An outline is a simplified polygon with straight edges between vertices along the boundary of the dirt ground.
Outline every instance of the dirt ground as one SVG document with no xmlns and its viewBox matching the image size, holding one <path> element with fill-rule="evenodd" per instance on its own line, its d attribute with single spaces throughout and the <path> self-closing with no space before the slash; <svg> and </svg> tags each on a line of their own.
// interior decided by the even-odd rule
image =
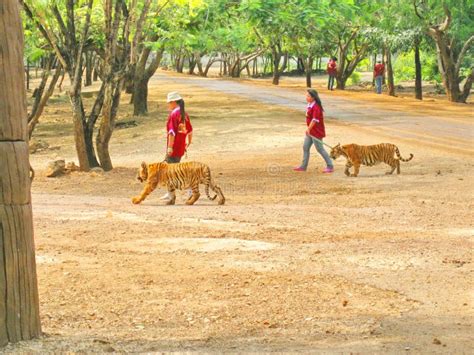
<svg viewBox="0 0 474 355">
<path fill-rule="evenodd" d="M 250 97 L 220 92 L 181 80 L 182 76 L 160 73 L 150 86 L 150 114 L 143 118 L 132 117 L 127 97 L 123 96 L 119 122 L 135 121 L 136 126 L 115 130 L 110 149 L 115 168 L 112 172 L 75 173 L 59 178 L 45 178 L 46 163 L 57 158 L 75 161 L 70 108 L 64 96 L 54 97 L 36 131 L 35 138 L 47 142 L 51 147 L 30 156 L 37 175 L 32 187 L 42 327 L 45 334 L 41 339 L 7 346 L 5 352 L 158 352 L 163 351 L 252 352 L 258 351 L 307 352 L 471 353 L 473 346 L 473 194 L 472 105 L 455 105 L 435 100 L 422 103 L 407 99 L 381 97 L 368 93 L 334 93 L 334 100 L 341 95 L 346 99 L 339 108 L 349 117 L 354 106 L 395 112 L 400 127 L 413 115 L 426 119 L 426 132 L 405 136 L 385 121 L 368 125 L 327 114 L 327 142 L 370 144 L 389 141 L 398 145 L 403 156 L 414 153 L 414 160 L 401 164 L 401 175 L 385 176 L 388 166 L 362 167 L 359 178 L 347 178 L 343 173 L 345 161 L 337 159 L 335 174 L 322 175 L 323 160 L 313 151 L 308 172 L 298 174 L 291 169 L 301 163 L 305 104 L 299 110 L 255 101 Z M 166 92 L 179 90 L 185 97 L 196 135 L 187 159 L 208 163 L 227 200 L 223 207 L 202 197 L 195 206 L 184 206 L 184 194 L 178 194 L 177 206 L 167 206 L 159 199 L 164 191 L 158 190 L 139 206 L 132 205 L 130 199 L 143 188 L 135 178 L 140 161 L 162 161 L 165 149 Z M 456 137 L 449 134 L 452 124 L 464 127 L 466 133 Z M 304 88 L 291 84 L 279 89 L 304 94 Z M 429 130 L 433 123 L 447 128 L 445 136 Z M 245 85 L 264 90 L 265 84 L 245 80 Z M 328 105 L 332 94 L 321 90 Z"/>
</svg>

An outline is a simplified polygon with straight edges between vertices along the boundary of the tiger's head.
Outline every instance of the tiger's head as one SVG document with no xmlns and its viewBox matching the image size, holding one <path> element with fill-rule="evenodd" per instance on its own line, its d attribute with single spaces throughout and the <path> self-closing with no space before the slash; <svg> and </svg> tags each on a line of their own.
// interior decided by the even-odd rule
<svg viewBox="0 0 474 355">
<path fill-rule="evenodd" d="M 330 152 L 330 157 L 335 160 L 336 159 L 342 155 L 346 155 L 345 154 L 342 148 L 340 143 L 339 142 L 336 146 L 332 147 L 331 151 Z"/>
<path fill-rule="evenodd" d="M 147 166 L 146 162 L 142 162 L 137 176 L 137 180 L 138 180 L 141 182 L 145 182 L 148 178 L 148 164 Z"/>
</svg>

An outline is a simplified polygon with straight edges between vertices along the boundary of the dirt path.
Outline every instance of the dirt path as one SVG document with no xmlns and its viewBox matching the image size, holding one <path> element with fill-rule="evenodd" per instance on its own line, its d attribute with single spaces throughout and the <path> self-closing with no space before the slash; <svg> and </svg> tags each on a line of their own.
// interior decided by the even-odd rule
<svg viewBox="0 0 474 355">
<path fill-rule="evenodd" d="M 122 351 L 139 352 L 179 351 L 226 352 L 274 351 L 390 353 L 468 353 L 472 348 L 473 297 L 473 197 L 472 176 L 474 164 L 469 146 L 446 147 L 437 143 L 429 144 L 429 137 L 420 128 L 413 137 L 397 138 L 402 126 L 409 123 L 411 115 L 422 121 L 423 114 L 409 104 L 385 107 L 382 117 L 370 116 L 370 125 L 337 117 L 328 120 L 329 141 L 374 143 L 386 140 L 399 144 L 403 153 L 415 153 L 415 159 L 402 165 L 402 175 L 385 176 L 386 166 L 361 169 L 360 177 L 351 180 L 342 173 L 345 161 L 336 161 L 336 172 L 329 177 L 321 173 L 322 160 L 313 155 L 308 173 L 296 174 L 290 169 L 301 160 L 304 104 L 292 89 L 278 91 L 282 101 L 292 94 L 293 108 L 248 99 L 247 95 L 210 90 L 200 79 L 159 75 L 150 88 L 150 116 L 136 119 L 137 126 L 115 131 L 111 147 L 115 169 L 108 173 L 78 173 L 52 180 L 43 176 L 44 163 L 56 157 L 74 158 L 73 146 L 67 105 L 50 106 L 36 136 L 59 148 L 32 155 L 32 163 L 38 173 L 33 186 L 33 200 L 42 322 L 46 338 L 8 347 L 7 352 L 93 352 Z M 177 206 L 165 206 L 159 199 L 163 191 L 156 191 L 140 206 L 131 205 L 130 198 L 143 188 L 135 178 L 136 168 L 142 160 L 155 161 L 162 157 L 166 113 L 162 103 L 167 91 L 185 92 L 196 136 L 188 158 L 209 163 L 228 200 L 223 207 L 201 198 L 193 207 L 183 205 L 184 196 L 179 195 Z M 449 118 L 451 113 L 462 109 L 437 107 L 440 116 L 429 120 L 457 131 L 470 117 Z M 396 129 L 385 123 L 387 112 L 401 112 Z M 350 116 L 351 98 L 340 104 L 342 115 Z M 131 120 L 130 107 L 123 103 L 120 120 Z M 245 90 L 263 91 L 264 87 L 246 84 Z M 326 96 L 328 115 L 334 102 Z"/>
</svg>

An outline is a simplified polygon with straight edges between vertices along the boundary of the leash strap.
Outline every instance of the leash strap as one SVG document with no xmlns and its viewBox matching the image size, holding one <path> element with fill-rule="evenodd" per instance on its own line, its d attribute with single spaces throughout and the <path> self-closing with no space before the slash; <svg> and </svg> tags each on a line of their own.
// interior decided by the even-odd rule
<svg viewBox="0 0 474 355">
<path fill-rule="evenodd" d="M 329 145 L 323 142 L 322 140 L 315 137 L 311 135 L 309 135 L 310 137 L 318 141 L 327 147 L 331 149 L 332 149 L 334 148 Z"/>
</svg>

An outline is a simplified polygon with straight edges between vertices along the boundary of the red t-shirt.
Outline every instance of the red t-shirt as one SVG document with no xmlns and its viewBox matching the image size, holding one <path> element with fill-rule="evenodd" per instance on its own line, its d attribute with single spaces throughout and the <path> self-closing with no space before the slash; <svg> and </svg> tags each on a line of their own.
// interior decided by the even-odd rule
<svg viewBox="0 0 474 355">
<path fill-rule="evenodd" d="M 170 133 L 175 136 L 173 147 L 173 152 L 169 155 L 172 157 L 181 157 L 185 154 L 186 146 L 186 137 L 193 129 L 189 117 L 187 113 L 185 115 L 185 123 L 180 126 L 181 120 L 180 107 L 176 108 L 169 114 L 167 124 L 167 137 Z"/>
<path fill-rule="evenodd" d="M 306 116 L 306 121 L 308 128 L 312 121 L 315 121 L 315 124 L 311 130 L 310 135 L 319 139 L 325 138 L 325 128 L 324 123 L 323 112 L 320 106 L 319 106 L 315 101 L 308 105 Z"/>
<path fill-rule="evenodd" d="M 337 73 L 337 66 L 335 61 L 334 60 L 330 60 L 327 65 L 327 73 L 330 75 L 336 75 Z"/>
<path fill-rule="evenodd" d="M 383 63 L 377 63 L 374 68 L 374 76 L 380 76 L 384 74 L 384 72 L 385 68 Z"/>
</svg>

